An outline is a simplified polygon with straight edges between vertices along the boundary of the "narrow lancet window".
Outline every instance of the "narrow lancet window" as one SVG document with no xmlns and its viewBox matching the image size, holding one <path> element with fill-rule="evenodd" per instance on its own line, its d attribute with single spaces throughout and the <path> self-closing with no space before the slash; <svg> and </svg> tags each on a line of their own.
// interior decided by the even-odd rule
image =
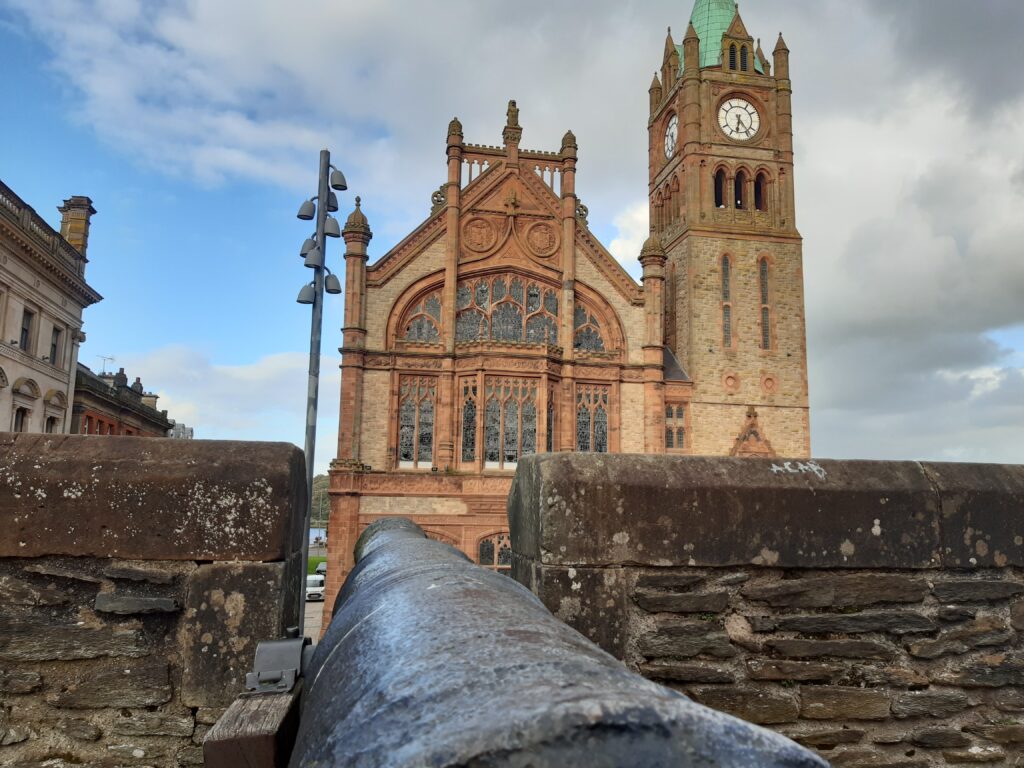
<svg viewBox="0 0 1024 768">
<path fill-rule="evenodd" d="M 765 173 L 762 172 L 757 175 L 755 183 L 755 208 L 760 211 L 767 211 L 767 178 Z"/>
<path fill-rule="evenodd" d="M 729 68 L 734 71 L 737 67 L 737 47 L 735 44 L 731 44 L 729 51 Z"/>
<path fill-rule="evenodd" d="M 714 182 L 715 207 L 720 209 L 725 208 L 726 192 L 726 174 L 724 169 L 720 169 L 715 173 Z"/>
<path fill-rule="evenodd" d="M 722 318 L 722 339 L 723 347 L 728 348 L 732 348 L 732 324 L 731 301 L 731 266 L 729 256 L 723 256 L 721 264 Z"/>
<path fill-rule="evenodd" d="M 747 176 L 746 172 L 740 170 L 735 177 L 734 190 L 735 208 L 741 210 L 746 208 L 746 196 Z"/>
<path fill-rule="evenodd" d="M 771 350 L 771 317 L 769 283 L 769 267 L 767 258 L 762 258 L 759 262 L 759 282 L 761 306 L 761 348 L 764 350 Z"/>
</svg>

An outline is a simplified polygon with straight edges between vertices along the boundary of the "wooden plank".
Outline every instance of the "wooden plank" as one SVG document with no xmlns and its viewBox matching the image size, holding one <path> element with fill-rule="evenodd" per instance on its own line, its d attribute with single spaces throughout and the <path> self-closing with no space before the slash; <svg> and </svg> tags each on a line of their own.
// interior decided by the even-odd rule
<svg viewBox="0 0 1024 768">
<path fill-rule="evenodd" d="M 294 689 L 289 693 L 254 695 L 244 694 L 236 699 L 207 734 L 203 744 L 204 768 L 230 768 L 243 765 L 249 768 L 283 768 L 287 766 L 298 730 L 302 684 L 300 679 Z"/>
</svg>

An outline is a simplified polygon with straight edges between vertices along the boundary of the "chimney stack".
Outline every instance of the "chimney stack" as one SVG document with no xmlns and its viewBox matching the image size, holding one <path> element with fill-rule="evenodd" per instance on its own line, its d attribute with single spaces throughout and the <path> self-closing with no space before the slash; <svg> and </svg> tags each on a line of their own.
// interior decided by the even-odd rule
<svg viewBox="0 0 1024 768">
<path fill-rule="evenodd" d="M 60 233 L 62 237 L 84 257 L 86 256 L 91 216 L 96 213 L 90 198 L 86 196 L 72 196 L 64 201 L 64 205 L 57 208 L 62 215 Z"/>
</svg>

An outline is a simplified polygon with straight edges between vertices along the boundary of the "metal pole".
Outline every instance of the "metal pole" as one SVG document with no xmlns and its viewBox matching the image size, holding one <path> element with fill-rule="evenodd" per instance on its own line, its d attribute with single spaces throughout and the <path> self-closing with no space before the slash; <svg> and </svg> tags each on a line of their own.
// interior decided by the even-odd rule
<svg viewBox="0 0 1024 768">
<path fill-rule="evenodd" d="M 305 585 L 308 568 L 310 522 L 312 513 L 314 465 L 316 430 L 324 288 L 324 267 L 314 267 L 314 285 L 315 293 L 312 314 L 309 362 L 305 448 L 307 479 L 307 503 L 304 518 L 302 552 L 300 570 L 300 589 L 299 636 L 304 637 L 306 597 Z M 330 154 L 326 148 L 320 151 L 319 181 L 317 207 L 316 241 L 321 251 L 325 265 L 327 256 L 324 231 L 328 207 Z"/>
</svg>

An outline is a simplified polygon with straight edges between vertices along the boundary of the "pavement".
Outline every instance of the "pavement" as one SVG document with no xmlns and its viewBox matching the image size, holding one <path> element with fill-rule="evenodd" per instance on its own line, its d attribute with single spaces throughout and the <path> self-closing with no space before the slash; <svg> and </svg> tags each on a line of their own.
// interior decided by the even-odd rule
<svg viewBox="0 0 1024 768">
<path fill-rule="evenodd" d="M 318 641 L 322 624 L 322 618 L 325 604 L 324 601 L 306 602 L 304 623 L 305 635 L 312 638 L 314 646 Z"/>
</svg>

